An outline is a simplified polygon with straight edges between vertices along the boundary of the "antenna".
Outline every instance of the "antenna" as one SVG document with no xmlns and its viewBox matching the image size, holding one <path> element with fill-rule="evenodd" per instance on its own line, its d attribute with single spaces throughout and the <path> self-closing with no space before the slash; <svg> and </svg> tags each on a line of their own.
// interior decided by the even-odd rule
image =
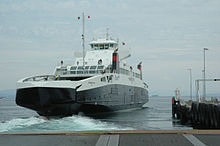
<svg viewBox="0 0 220 146">
<path fill-rule="evenodd" d="M 109 40 L 109 28 L 107 28 L 106 31 L 107 31 L 106 34 L 106 40 Z"/>
<path fill-rule="evenodd" d="M 83 11 L 82 16 L 83 25 L 82 36 L 82 40 L 83 54 L 83 72 L 84 74 L 85 60 L 85 15 Z M 88 20 L 90 17 L 91 16 L 88 16 Z M 78 21 L 80 18 L 81 17 L 78 17 Z"/>
</svg>

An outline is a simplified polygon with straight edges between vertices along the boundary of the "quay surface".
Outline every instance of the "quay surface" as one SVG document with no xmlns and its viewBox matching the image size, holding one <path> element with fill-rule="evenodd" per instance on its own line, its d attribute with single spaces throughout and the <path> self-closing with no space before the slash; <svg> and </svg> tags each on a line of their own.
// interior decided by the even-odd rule
<svg viewBox="0 0 220 146">
<path fill-rule="evenodd" d="M 188 146 L 192 145 L 203 146 L 207 145 L 208 146 L 216 146 L 220 144 L 220 130 L 124 130 L 122 131 L 91 131 L 71 132 L 73 131 L 67 132 L 48 132 L 14 133 L 0 133 L 0 146 L 46 146 L 51 145 L 56 146 L 63 145 L 70 146 L 68 145 L 77 146 L 144 146 L 148 145 L 153 146 Z"/>
</svg>

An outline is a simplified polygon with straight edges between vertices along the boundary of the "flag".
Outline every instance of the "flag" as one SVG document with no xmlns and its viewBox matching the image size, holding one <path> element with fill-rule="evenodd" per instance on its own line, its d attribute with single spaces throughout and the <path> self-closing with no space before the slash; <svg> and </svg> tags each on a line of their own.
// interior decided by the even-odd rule
<svg viewBox="0 0 220 146">
<path fill-rule="evenodd" d="M 90 16 L 87 17 L 90 18 Z"/>
<path fill-rule="evenodd" d="M 142 62 L 140 62 L 137 67 L 140 71 L 142 68 L 142 64 L 141 66 Z"/>
<path fill-rule="evenodd" d="M 78 21 L 80 18 L 81 17 L 78 17 Z"/>
</svg>

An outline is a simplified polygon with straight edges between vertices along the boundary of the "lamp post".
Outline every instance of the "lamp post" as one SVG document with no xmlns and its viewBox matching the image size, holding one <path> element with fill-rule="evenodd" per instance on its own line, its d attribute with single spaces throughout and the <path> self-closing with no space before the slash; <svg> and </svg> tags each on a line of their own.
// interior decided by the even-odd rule
<svg viewBox="0 0 220 146">
<path fill-rule="evenodd" d="M 192 69 L 191 68 L 187 69 L 189 70 L 190 76 L 190 98 L 192 101 Z"/>
<path fill-rule="evenodd" d="M 205 64 L 205 51 L 209 49 L 208 48 L 204 48 L 203 51 L 203 59 L 204 63 L 203 74 L 203 81 L 204 79 L 203 84 L 203 94 L 204 100 L 206 97 L 206 80 L 205 82 L 206 78 L 205 73 L 205 67 L 206 69 Z"/>
</svg>

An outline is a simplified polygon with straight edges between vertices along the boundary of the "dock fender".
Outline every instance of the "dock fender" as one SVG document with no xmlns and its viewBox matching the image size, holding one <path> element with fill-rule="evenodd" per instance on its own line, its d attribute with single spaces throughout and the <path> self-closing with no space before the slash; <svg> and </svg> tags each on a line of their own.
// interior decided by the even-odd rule
<svg viewBox="0 0 220 146">
<path fill-rule="evenodd" d="M 198 113 L 198 103 L 194 103 L 194 113 L 195 123 L 193 123 L 197 125 L 199 120 Z"/>
<path fill-rule="evenodd" d="M 192 114 L 192 118 L 191 116 L 192 125 L 194 123 L 196 123 L 196 111 L 197 113 L 196 109 L 196 105 L 193 101 L 191 107 Z"/>
<path fill-rule="evenodd" d="M 218 119 L 218 115 L 217 117 L 218 113 L 218 109 L 217 105 L 213 105 L 213 116 L 214 124 L 213 128 L 216 129 L 218 128 L 219 120 Z"/>
<path fill-rule="evenodd" d="M 194 103 L 192 101 L 191 107 L 191 111 L 192 115 L 191 113 L 191 120 L 193 124 L 194 121 L 194 112 L 193 114 L 194 108 Z"/>
<path fill-rule="evenodd" d="M 204 119 L 204 103 L 199 103 L 198 110 L 198 120 L 200 128 L 203 128 L 204 126 L 204 121 L 203 123 Z"/>
<path fill-rule="evenodd" d="M 201 120 L 202 122 L 201 117 L 201 106 L 202 106 L 200 102 L 198 105 L 198 112 L 197 110 L 198 114 L 198 124 L 201 125 Z"/>
<path fill-rule="evenodd" d="M 210 118 L 210 114 L 209 110 L 210 112 L 210 108 L 209 104 L 205 104 L 204 107 L 205 108 L 204 113 L 205 111 L 204 116 L 205 114 L 204 124 L 205 128 L 210 128 L 210 124 L 211 122 Z"/>
<path fill-rule="evenodd" d="M 202 118 L 200 119 L 202 120 L 201 123 L 203 128 L 206 128 L 205 125 L 206 112 L 205 105 L 207 104 L 203 103 L 202 102 L 201 111 L 202 109 L 201 114 Z"/>
<path fill-rule="evenodd" d="M 214 106 L 211 104 L 209 104 L 209 114 L 210 116 L 209 117 L 211 122 L 210 123 L 211 128 L 214 128 L 215 126 L 214 121 L 215 123 L 214 118 Z"/>
<path fill-rule="evenodd" d="M 182 106 L 181 107 L 181 121 L 182 123 L 186 123 L 188 121 L 187 114 L 188 116 L 186 105 Z"/>
<path fill-rule="evenodd" d="M 180 104 L 180 117 L 182 124 L 184 120 L 184 113 L 185 115 L 184 110 L 184 106 L 181 106 Z"/>
</svg>

